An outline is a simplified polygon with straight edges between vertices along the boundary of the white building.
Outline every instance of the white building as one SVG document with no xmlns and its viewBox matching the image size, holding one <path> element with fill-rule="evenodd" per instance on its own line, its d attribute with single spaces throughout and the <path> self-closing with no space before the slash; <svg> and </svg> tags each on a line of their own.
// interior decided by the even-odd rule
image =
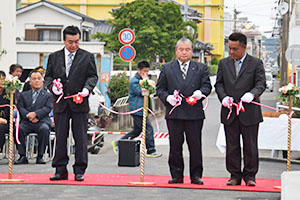
<svg viewBox="0 0 300 200">
<path fill-rule="evenodd" d="M 78 26 L 81 31 L 81 37 L 80 48 L 84 49 L 94 54 L 97 59 L 99 59 L 99 64 L 97 64 L 98 72 L 100 72 L 100 59 L 104 54 L 104 42 L 90 42 L 90 34 L 94 26 L 98 22 L 96 20 L 65 7 L 48 1 L 41 1 L 19 9 L 16 11 L 16 36 L 15 34 L 17 57 L 17 62 L 23 66 L 24 70 L 24 74 L 23 79 L 26 78 L 28 73 L 34 68 L 38 66 L 42 66 L 46 67 L 47 60 L 50 53 L 62 49 L 64 46 L 62 37 L 64 28 L 70 25 Z"/>
<path fill-rule="evenodd" d="M 7 74 L 9 70 L 9 66 L 12 64 L 16 63 L 16 44 L 15 40 L 16 26 L 16 1 L 14 0 L 1 0 L 0 13 L 0 70 L 3 70 Z"/>
</svg>

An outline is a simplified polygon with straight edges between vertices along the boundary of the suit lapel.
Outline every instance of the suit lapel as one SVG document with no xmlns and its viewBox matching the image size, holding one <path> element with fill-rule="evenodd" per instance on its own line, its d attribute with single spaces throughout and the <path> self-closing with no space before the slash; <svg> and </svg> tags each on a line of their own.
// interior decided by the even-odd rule
<svg viewBox="0 0 300 200">
<path fill-rule="evenodd" d="M 182 88 L 183 91 L 189 86 L 191 81 L 192 81 L 195 74 L 194 71 L 195 71 L 197 66 L 196 65 L 191 59 L 188 69 L 186 79 L 184 82 L 184 86 Z"/>
<path fill-rule="evenodd" d="M 247 55 L 242 64 L 242 66 L 239 73 L 239 77 L 243 74 L 249 65 L 249 61 L 250 62 L 248 54 Z"/>
<path fill-rule="evenodd" d="M 237 77 L 236 76 L 236 72 L 235 68 L 234 61 L 230 56 L 227 63 L 227 65 L 231 73 L 235 80 Z"/>
<path fill-rule="evenodd" d="M 177 80 L 179 84 L 177 85 L 181 86 L 183 85 L 185 80 L 183 80 L 181 68 L 180 70 L 180 66 L 178 60 L 175 60 L 173 66 L 172 64 L 172 68 L 171 68 L 173 71 Z M 177 88 L 178 90 L 182 90 L 182 86 L 181 88 Z"/>
<path fill-rule="evenodd" d="M 57 59 L 58 59 L 59 66 L 61 66 L 61 69 L 63 73 L 63 76 L 67 77 L 66 76 L 66 69 L 65 58 L 64 49 L 62 49 L 59 53 L 59 55 Z"/>
<path fill-rule="evenodd" d="M 74 70 L 78 65 L 78 63 L 82 55 L 82 52 L 79 48 L 76 53 L 70 69 L 69 76 L 71 75 Z"/>
</svg>

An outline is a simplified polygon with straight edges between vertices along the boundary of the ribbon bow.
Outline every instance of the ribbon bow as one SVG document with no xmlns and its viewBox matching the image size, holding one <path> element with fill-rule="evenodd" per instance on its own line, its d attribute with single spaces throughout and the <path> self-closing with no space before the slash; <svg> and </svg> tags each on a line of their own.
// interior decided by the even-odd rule
<svg viewBox="0 0 300 200">
<path fill-rule="evenodd" d="M 180 106 L 181 104 L 182 99 L 179 94 L 179 91 L 175 90 L 174 89 L 173 95 L 177 101 L 177 102 L 170 111 L 169 114 L 170 115 L 176 107 Z"/>
<path fill-rule="evenodd" d="M 242 102 L 241 100 L 238 104 L 234 103 L 232 98 L 229 98 L 228 101 L 228 109 L 230 110 L 227 117 L 227 121 L 229 119 L 232 112 L 232 107 L 235 106 L 236 106 L 236 116 L 238 116 L 240 112 L 241 110 L 241 112 L 245 112 L 245 109 L 242 103 Z"/>
</svg>

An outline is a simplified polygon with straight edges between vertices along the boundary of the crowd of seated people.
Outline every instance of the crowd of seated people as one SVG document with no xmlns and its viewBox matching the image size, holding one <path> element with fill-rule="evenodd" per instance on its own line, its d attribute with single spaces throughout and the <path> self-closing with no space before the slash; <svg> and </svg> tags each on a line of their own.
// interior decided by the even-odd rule
<svg viewBox="0 0 300 200">
<path fill-rule="evenodd" d="M 38 143 L 36 151 L 37 153 L 36 164 L 45 164 L 43 157 L 47 144 L 48 146 L 50 131 L 53 125 L 53 124 L 50 118 L 53 104 L 52 95 L 44 88 L 44 76 L 45 70 L 41 67 L 37 67 L 29 73 L 29 80 L 25 83 L 22 91 L 15 91 L 14 102 L 18 109 L 20 115 L 19 138 L 21 144 L 17 144 L 17 148 L 19 156 L 18 160 L 15 161 L 15 164 L 28 164 L 28 159 L 26 155 L 26 136 L 31 133 L 36 133 Z M 3 107 L 0 106 L 0 152 L 3 151 L 3 147 L 5 142 L 5 134 L 9 132 L 9 106 Z M 6 73 L 0 70 L 0 105 L 9 104 L 9 100 L 5 97 L 6 93 L 3 83 L 6 77 Z M 14 64 L 10 66 L 8 78 L 21 77 L 23 70 L 22 66 L 18 64 Z M 15 135 L 15 129 L 14 131 L 14 137 Z"/>
</svg>

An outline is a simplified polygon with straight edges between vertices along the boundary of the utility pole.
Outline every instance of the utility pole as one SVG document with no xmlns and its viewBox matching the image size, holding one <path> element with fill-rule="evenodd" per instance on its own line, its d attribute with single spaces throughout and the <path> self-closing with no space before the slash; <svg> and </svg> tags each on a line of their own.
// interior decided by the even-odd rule
<svg viewBox="0 0 300 200">
<path fill-rule="evenodd" d="M 289 8 L 289 11 L 285 14 L 283 16 L 283 22 L 281 36 L 281 63 L 280 67 L 281 79 L 280 84 L 281 86 L 286 85 L 287 85 L 288 81 L 288 63 L 285 56 L 285 53 L 288 47 L 289 35 L 289 29 L 290 13 L 290 9 L 292 8 Z M 289 6 L 290 4 L 290 0 L 285 0 L 286 4 L 287 2 Z M 293 77 L 293 73 L 292 71 L 292 75 Z"/>
<path fill-rule="evenodd" d="M 188 0 L 185 0 L 184 11 L 184 22 L 187 22 L 188 10 Z"/>
<path fill-rule="evenodd" d="M 242 12 L 237 11 L 234 5 L 234 25 L 233 32 L 237 32 L 236 21 L 237 23 L 237 15 L 241 13 Z"/>
</svg>

